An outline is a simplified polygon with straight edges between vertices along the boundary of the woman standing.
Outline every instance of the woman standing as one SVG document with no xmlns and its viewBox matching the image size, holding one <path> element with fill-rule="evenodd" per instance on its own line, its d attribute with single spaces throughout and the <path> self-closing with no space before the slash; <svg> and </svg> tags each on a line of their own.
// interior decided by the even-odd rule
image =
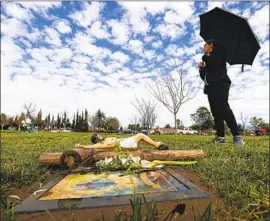
<svg viewBox="0 0 270 221">
<path fill-rule="evenodd" d="M 234 144 L 238 146 L 243 146 L 244 144 L 242 137 L 239 134 L 239 130 L 236 122 L 235 117 L 228 103 L 228 99 L 231 82 L 227 74 L 226 61 L 225 55 L 223 50 L 221 46 L 219 46 L 217 42 L 213 40 L 209 40 L 205 42 L 204 49 L 204 54 L 202 58 L 203 62 L 199 62 L 199 70 L 201 79 L 204 81 L 205 85 L 204 89 L 204 93 L 207 94 L 210 106 L 211 111 L 214 118 L 216 132 L 216 136 L 213 141 L 215 143 L 226 143 L 225 134 L 224 121 L 226 122 L 232 133 L 234 137 Z"/>
</svg>

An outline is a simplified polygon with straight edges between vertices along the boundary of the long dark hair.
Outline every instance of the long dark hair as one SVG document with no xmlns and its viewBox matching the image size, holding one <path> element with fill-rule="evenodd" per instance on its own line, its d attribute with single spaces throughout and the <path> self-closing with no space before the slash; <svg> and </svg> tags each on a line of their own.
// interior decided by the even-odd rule
<svg viewBox="0 0 270 221">
<path fill-rule="evenodd" d="M 94 144 L 95 144 L 104 140 L 106 139 L 104 138 L 100 139 L 98 136 L 98 133 L 94 133 L 91 138 L 91 142 Z"/>
</svg>

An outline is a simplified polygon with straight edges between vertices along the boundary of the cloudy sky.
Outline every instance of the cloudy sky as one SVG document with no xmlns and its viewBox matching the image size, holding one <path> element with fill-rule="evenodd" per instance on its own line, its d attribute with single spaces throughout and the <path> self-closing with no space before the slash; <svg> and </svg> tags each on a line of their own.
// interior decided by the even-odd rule
<svg viewBox="0 0 270 221">
<path fill-rule="evenodd" d="M 239 65 L 228 67 L 228 73 L 233 83 L 230 92 L 230 104 L 239 122 L 241 111 L 244 115 L 261 117 L 269 122 L 269 2 L 134 2 L 49 2 L 43 3 L 27 2 L 21 3 L 1 2 L 1 111 L 10 115 L 19 114 L 22 110 L 23 104 L 33 102 L 37 108 L 43 110 L 43 116 L 49 113 L 55 114 L 65 110 L 71 115 L 78 110 L 87 108 L 90 114 L 95 113 L 99 107 L 108 116 L 117 116 L 123 126 L 133 122 L 138 113 L 131 103 L 135 98 L 154 99 L 146 87 L 147 83 L 153 82 L 158 71 L 165 67 L 171 67 L 176 63 L 182 62 L 187 78 L 195 82 L 200 82 L 197 65 L 201 59 L 203 42 L 199 34 L 199 15 L 216 7 L 223 7 L 243 16 L 247 17 L 261 44 L 261 48 L 252 66 L 246 66 L 243 74 Z M 190 114 L 195 112 L 199 106 L 209 106 L 206 97 L 200 89 L 196 97 L 182 106 L 177 116 L 187 126 L 192 124 Z M 168 123 L 173 124 L 173 117 L 168 110 L 161 105 L 157 107 L 157 125 L 162 126 Z"/>
</svg>

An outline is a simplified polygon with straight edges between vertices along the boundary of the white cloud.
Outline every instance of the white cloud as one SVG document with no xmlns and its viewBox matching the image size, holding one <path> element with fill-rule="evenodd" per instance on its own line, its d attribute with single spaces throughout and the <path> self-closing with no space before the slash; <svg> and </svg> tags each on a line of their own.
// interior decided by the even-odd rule
<svg viewBox="0 0 270 221">
<path fill-rule="evenodd" d="M 55 27 L 59 32 L 63 34 L 67 33 L 71 33 L 72 31 L 71 27 L 68 21 L 66 20 L 58 20 L 60 21 L 56 21 L 54 25 L 55 25 Z"/>
<path fill-rule="evenodd" d="M 52 58 L 49 58 L 57 62 L 58 63 L 64 62 L 65 61 L 69 61 L 72 57 L 73 53 L 72 52 L 69 48 L 62 48 L 60 49 L 55 49 L 54 52 L 55 52 L 54 56 L 50 57 Z"/>
<path fill-rule="evenodd" d="M 70 14 L 70 18 L 71 18 L 78 24 L 86 28 L 91 25 L 94 21 L 97 21 L 100 17 L 100 13 L 104 6 L 104 4 L 99 2 L 91 2 L 93 3 L 84 2 L 83 5 L 83 9 L 82 11 L 78 11 L 74 13 Z"/>
<path fill-rule="evenodd" d="M 194 2 L 170 2 L 169 4 L 169 8 L 173 10 L 165 13 L 164 21 L 166 18 L 166 14 L 167 16 L 168 22 L 178 24 L 184 25 L 182 24 L 189 19 L 192 15 L 194 11 Z M 175 16 L 179 15 L 178 20 Z"/>
<path fill-rule="evenodd" d="M 95 21 L 91 26 L 89 30 L 88 31 L 88 32 L 90 35 L 99 39 L 105 39 L 110 37 L 110 35 L 107 30 L 107 27 L 104 25 L 99 21 Z"/>
<path fill-rule="evenodd" d="M 147 64 L 145 60 L 143 59 L 136 59 L 138 60 L 134 60 L 132 64 L 132 66 L 137 67 L 143 67 Z"/>
<path fill-rule="evenodd" d="M 183 52 L 182 48 L 175 44 L 170 44 L 165 50 L 166 54 L 169 55 L 176 57 L 180 57 L 183 56 L 184 52 Z"/>
<path fill-rule="evenodd" d="M 26 25 L 22 24 L 21 22 L 14 18 L 9 18 L 11 19 L 5 19 L 2 21 L 1 22 L 1 32 L 3 35 L 13 38 L 11 37 L 25 36 L 26 32 Z"/>
<path fill-rule="evenodd" d="M 110 26 L 113 38 L 112 41 L 114 44 L 118 44 L 122 45 L 126 43 L 129 39 L 129 34 L 130 36 L 129 29 L 129 28 L 125 23 L 117 21 L 118 20 L 109 20 L 108 23 L 109 27 Z"/>
<path fill-rule="evenodd" d="M 265 6 L 256 12 L 255 13 L 249 20 L 251 26 L 259 39 L 262 41 L 268 36 L 269 36 L 269 19 L 268 20 L 265 18 L 269 18 L 269 4 Z"/>
<path fill-rule="evenodd" d="M 222 7 L 224 4 L 224 2 L 210 1 L 208 1 L 208 10 L 207 11 L 214 9 L 216 7 L 222 8 Z"/>
<path fill-rule="evenodd" d="M 24 8 L 38 12 L 45 12 L 50 8 L 56 8 L 61 6 L 61 2 L 21 2 L 20 5 L 22 5 Z"/>
<path fill-rule="evenodd" d="M 77 54 L 74 58 L 73 56 L 73 60 L 79 63 L 90 63 L 91 59 L 87 56 L 84 56 L 80 54 Z"/>
<path fill-rule="evenodd" d="M 234 6 L 234 7 L 238 5 L 240 2 L 236 2 L 232 1 L 230 2 L 226 2 L 226 4 L 225 2 L 226 6 L 232 7 L 230 6 Z"/>
<path fill-rule="evenodd" d="M 142 3 L 145 7 L 148 13 L 152 14 L 150 15 L 154 15 L 158 14 L 163 13 L 168 6 L 170 4 L 167 2 L 158 2 L 158 4 L 155 2 L 142 2 Z"/>
<path fill-rule="evenodd" d="M 155 33 L 159 33 L 162 37 L 163 39 L 167 38 L 176 39 L 180 37 L 185 34 L 185 28 L 181 28 L 178 26 L 174 24 L 165 24 L 163 23 L 154 28 L 153 30 Z"/>
<path fill-rule="evenodd" d="M 30 54 L 32 58 L 39 62 L 44 64 L 45 63 L 49 63 L 48 57 L 46 56 L 49 56 L 44 53 L 40 53 L 42 52 L 46 52 L 48 50 L 46 49 L 39 49 L 35 48 L 31 50 L 27 50 L 29 54 Z M 35 67 L 34 64 L 33 67 Z"/>
<path fill-rule="evenodd" d="M 52 20 L 54 20 L 55 16 L 51 15 L 48 13 L 47 13 L 49 9 L 55 9 L 61 6 L 62 5 L 61 2 L 20 2 L 20 5 L 26 9 L 29 12 L 30 16 L 33 15 L 33 12 L 42 16 L 47 19 Z"/>
<path fill-rule="evenodd" d="M 20 36 L 19 41 L 22 42 L 27 48 L 31 48 L 32 46 L 32 45 L 29 41 L 24 39 L 21 37 Z"/>
<path fill-rule="evenodd" d="M 186 16 L 181 15 L 176 12 L 172 10 L 168 11 L 165 13 L 164 20 L 166 23 L 181 24 L 183 24 L 186 20 Z M 184 13 L 184 10 L 183 11 Z"/>
<path fill-rule="evenodd" d="M 117 51 L 118 52 L 114 52 L 111 56 L 111 59 L 118 61 L 121 63 L 125 63 L 129 60 L 129 56 L 121 52 Z"/>
<path fill-rule="evenodd" d="M 97 68 L 105 74 L 111 74 L 115 72 L 116 70 L 121 68 L 122 66 L 122 64 L 118 62 L 115 61 L 107 64 L 105 66 L 104 62 L 98 61 L 97 61 L 93 63 L 93 67 L 96 67 Z"/>
<path fill-rule="evenodd" d="M 148 59 L 149 60 L 151 60 L 156 57 L 156 54 L 154 50 L 145 50 L 144 53 L 144 57 Z"/>
<path fill-rule="evenodd" d="M 130 40 L 128 44 L 128 47 L 131 52 L 136 54 L 143 55 L 143 42 L 139 40 Z"/>
<path fill-rule="evenodd" d="M 132 29 L 134 33 L 146 34 L 149 31 L 150 25 L 146 17 L 147 12 L 145 10 L 141 5 L 141 2 L 119 2 L 120 5 L 127 10 L 125 17 L 131 26 L 131 30 Z"/>
<path fill-rule="evenodd" d="M 160 54 L 158 55 L 157 56 L 156 61 L 159 62 L 165 59 L 164 55 Z"/>
<path fill-rule="evenodd" d="M 46 36 L 45 34 L 45 39 L 47 43 L 57 46 L 61 46 L 62 44 L 59 33 L 54 29 L 49 27 L 46 27 L 44 31 L 48 34 Z"/>
<path fill-rule="evenodd" d="M 84 48 L 80 48 L 81 52 L 85 53 L 86 54 L 95 59 L 103 59 L 111 55 L 111 51 L 110 50 L 106 48 L 98 47 L 97 46 L 93 44 L 88 44 L 90 45 L 86 45 L 88 46 L 86 47 L 82 45 L 80 46 Z"/>
<path fill-rule="evenodd" d="M 159 41 L 156 41 L 152 43 L 152 47 L 156 48 L 156 49 L 161 47 L 163 45 L 162 41 L 158 40 Z"/>
<path fill-rule="evenodd" d="M 146 36 L 145 36 L 143 40 L 145 41 L 143 42 L 150 43 L 156 38 L 154 36 L 148 35 Z"/>
<path fill-rule="evenodd" d="M 1 40 L 1 67 L 4 66 L 11 66 L 19 60 L 22 59 L 24 52 L 20 47 L 16 45 L 12 39 L 6 37 L 2 37 Z"/>
<path fill-rule="evenodd" d="M 82 51 L 89 45 L 94 42 L 94 39 L 90 37 L 86 34 L 82 32 L 76 32 L 75 37 L 73 39 L 69 40 L 69 43 L 72 47 Z"/>
<path fill-rule="evenodd" d="M 15 4 L 3 3 L 3 6 L 6 11 L 6 13 L 10 16 L 19 20 L 20 21 L 24 21 L 22 20 L 29 21 L 32 17 L 32 15 L 28 13 L 29 12 L 25 9 L 21 7 L 17 4 Z"/>
</svg>

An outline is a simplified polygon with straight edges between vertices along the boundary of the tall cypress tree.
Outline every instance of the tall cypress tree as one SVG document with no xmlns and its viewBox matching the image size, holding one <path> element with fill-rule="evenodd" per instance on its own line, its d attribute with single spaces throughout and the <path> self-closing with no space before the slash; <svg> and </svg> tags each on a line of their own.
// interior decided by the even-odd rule
<svg viewBox="0 0 270 221">
<path fill-rule="evenodd" d="M 53 129 L 55 125 L 54 115 L 53 117 L 52 115 L 51 128 L 52 129 Z"/>
<path fill-rule="evenodd" d="M 75 125 L 76 127 L 79 122 L 79 111 L 77 110 L 76 123 Z"/>
<path fill-rule="evenodd" d="M 74 129 L 75 128 L 76 120 L 75 114 L 74 113 L 72 124 L 72 129 Z"/>
<path fill-rule="evenodd" d="M 88 112 L 86 108 L 85 109 L 85 120 L 88 125 Z"/>
<path fill-rule="evenodd" d="M 83 112 L 82 110 L 81 119 L 81 123 L 85 122 L 84 121 L 84 117 Z"/>
<path fill-rule="evenodd" d="M 57 119 L 57 128 L 60 129 L 61 124 L 61 120 L 58 112 Z"/>
<path fill-rule="evenodd" d="M 51 117 L 49 112 L 48 117 L 48 124 L 51 124 Z"/>
</svg>

